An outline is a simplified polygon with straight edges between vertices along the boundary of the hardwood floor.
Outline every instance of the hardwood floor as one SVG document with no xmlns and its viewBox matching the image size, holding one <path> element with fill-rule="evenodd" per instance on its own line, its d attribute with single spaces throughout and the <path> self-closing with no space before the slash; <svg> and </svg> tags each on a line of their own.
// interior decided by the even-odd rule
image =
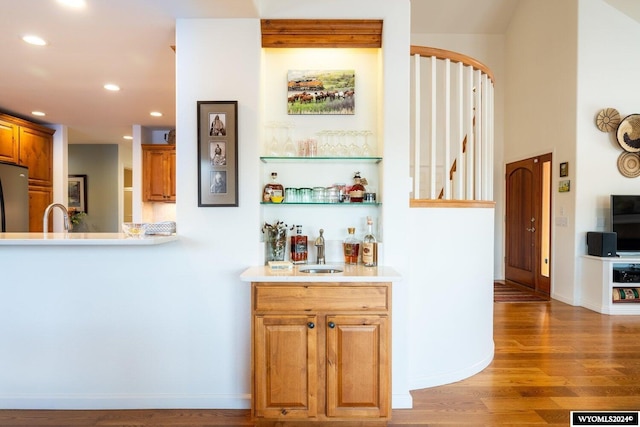
<svg viewBox="0 0 640 427">
<path fill-rule="evenodd" d="M 413 391 L 414 408 L 409 410 L 394 410 L 390 426 L 515 426 L 568 426 L 570 410 L 640 410 L 640 316 L 608 316 L 553 301 L 538 303 L 494 303 L 495 357 L 490 366 L 475 376 L 453 384 Z M 123 426 L 132 427 L 183 426 L 250 426 L 249 412 L 230 410 L 187 410 L 65 411 L 26 411 L 0 410 L 0 426 Z"/>
</svg>

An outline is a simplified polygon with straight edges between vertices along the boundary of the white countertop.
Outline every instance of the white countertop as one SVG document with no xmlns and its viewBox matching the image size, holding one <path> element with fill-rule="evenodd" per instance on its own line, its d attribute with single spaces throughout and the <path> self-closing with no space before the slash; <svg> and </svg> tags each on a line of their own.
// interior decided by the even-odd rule
<svg viewBox="0 0 640 427">
<path fill-rule="evenodd" d="M 290 270 L 273 270 L 266 266 L 255 266 L 247 268 L 240 276 L 241 280 L 247 282 L 361 282 L 395 282 L 400 280 L 401 276 L 393 268 L 385 266 L 370 267 L 366 267 L 362 265 L 348 265 L 331 263 L 326 265 L 308 264 L 296 265 Z M 336 268 L 344 270 L 338 273 L 306 273 L 298 271 L 301 268 L 314 268 L 312 267 L 325 268 Z"/>
<path fill-rule="evenodd" d="M 178 240 L 177 235 L 146 235 L 141 238 L 128 237 L 123 233 L 69 233 L 61 232 L 39 233 L 24 233 L 6 232 L 0 234 L 0 246 L 19 245 L 47 246 L 52 245 L 117 245 L 126 246 L 153 245 L 162 244 Z"/>
</svg>

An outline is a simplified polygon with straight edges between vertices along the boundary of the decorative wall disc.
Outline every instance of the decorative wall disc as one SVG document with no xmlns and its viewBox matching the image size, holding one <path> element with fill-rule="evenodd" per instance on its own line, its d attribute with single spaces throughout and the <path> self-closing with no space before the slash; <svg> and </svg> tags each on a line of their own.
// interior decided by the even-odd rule
<svg viewBox="0 0 640 427">
<path fill-rule="evenodd" d="M 621 174 L 626 177 L 630 178 L 634 178 L 640 176 L 640 157 L 638 154 L 629 152 L 622 152 L 618 159 L 618 168 Z"/>
<path fill-rule="evenodd" d="M 608 132 L 615 131 L 618 126 L 620 122 L 620 116 L 618 111 L 614 108 L 605 108 L 598 113 L 596 120 L 596 124 L 599 129 L 604 132 Z"/>
<path fill-rule="evenodd" d="M 624 118 L 620 123 L 617 129 L 617 138 L 619 145 L 626 151 L 635 153 L 640 152 L 640 114 L 633 114 Z"/>
</svg>

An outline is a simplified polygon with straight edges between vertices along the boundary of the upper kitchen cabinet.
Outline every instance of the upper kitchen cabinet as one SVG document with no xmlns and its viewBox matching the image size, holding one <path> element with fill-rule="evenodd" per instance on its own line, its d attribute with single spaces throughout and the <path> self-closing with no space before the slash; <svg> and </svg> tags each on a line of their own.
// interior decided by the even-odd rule
<svg viewBox="0 0 640 427">
<path fill-rule="evenodd" d="M 54 130 L 46 127 L 4 114 L 0 114 L 0 160 L 18 164 L 28 167 L 29 181 L 29 231 L 34 232 L 42 232 L 42 219 L 45 208 L 53 201 L 53 138 Z"/>
<path fill-rule="evenodd" d="M 175 145 L 169 144 L 142 144 L 143 160 L 143 200 L 146 202 L 168 202 L 175 203 L 176 199 L 175 166 L 176 164 L 176 154 Z"/>
<path fill-rule="evenodd" d="M 18 131 L 19 127 L 11 122 L 6 120 L 0 119 L 0 161 L 12 163 L 17 163 L 18 157 Z"/>
</svg>

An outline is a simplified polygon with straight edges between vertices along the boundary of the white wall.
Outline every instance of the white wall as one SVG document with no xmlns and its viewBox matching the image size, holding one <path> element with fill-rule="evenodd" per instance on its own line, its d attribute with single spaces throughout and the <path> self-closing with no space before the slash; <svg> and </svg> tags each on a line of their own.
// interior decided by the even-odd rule
<svg viewBox="0 0 640 427">
<path fill-rule="evenodd" d="M 578 102 L 576 122 L 577 134 L 577 165 L 575 169 L 576 193 L 575 212 L 575 234 L 573 238 L 577 260 L 576 283 L 580 284 L 580 255 L 586 254 L 586 231 L 610 231 L 609 214 L 609 198 L 611 194 L 640 194 L 638 179 L 624 177 L 617 169 L 618 156 L 623 152 L 616 140 L 615 133 L 603 133 L 595 125 L 595 117 L 601 109 L 608 107 L 616 108 L 622 117 L 638 112 L 638 94 L 640 90 L 640 83 L 635 72 L 640 65 L 640 57 L 629 52 L 637 52 L 637 42 L 640 38 L 640 27 L 638 23 L 603 1 L 579 0 L 578 87 Z"/>
<path fill-rule="evenodd" d="M 575 251 L 575 224 L 573 220 L 575 197 L 580 185 L 575 179 L 576 149 L 576 119 L 575 115 L 577 99 L 577 0 L 558 2 L 551 0 L 522 0 L 514 15 L 506 35 L 506 44 L 504 140 L 504 162 L 508 163 L 546 153 L 553 153 L 552 188 L 552 262 L 551 267 L 552 297 L 573 304 L 577 303 L 574 283 Z M 571 182 L 571 193 L 557 193 L 560 162 L 569 162 L 569 178 Z M 568 218 L 566 227 L 556 226 L 557 217 Z"/>
</svg>

